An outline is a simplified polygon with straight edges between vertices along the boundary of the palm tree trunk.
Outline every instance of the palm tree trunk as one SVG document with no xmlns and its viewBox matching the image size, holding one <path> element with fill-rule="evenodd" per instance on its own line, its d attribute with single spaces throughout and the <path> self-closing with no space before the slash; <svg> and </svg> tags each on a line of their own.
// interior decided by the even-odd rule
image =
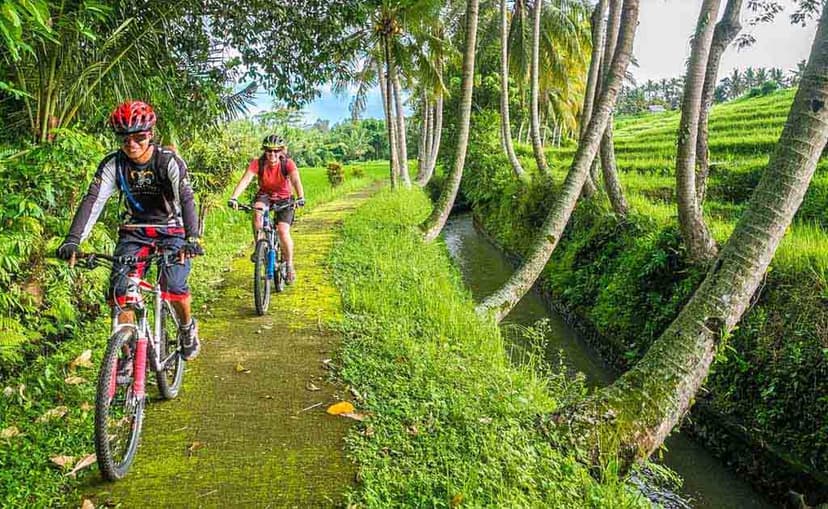
<svg viewBox="0 0 828 509">
<path fill-rule="evenodd" d="M 541 421 L 546 426 L 564 425 L 569 431 L 566 436 L 585 445 L 592 459 L 608 460 L 597 456 L 618 452 L 623 466 L 648 457 L 687 413 L 698 390 L 705 379 L 720 343 L 740 320 L 763 278 L 779 244 L 802 201 L 828 137 L 828 11 L 823 9 L 803 81 L 797 92 L 782 134 L 769 163 L 744 213 L 704 281 L 678 316 L 637 364 L 614 383 L 583 402 Z"/>
<path fill-rule="evenodd" d="M 459 117 L 459 127 L 454 165 L 446 180 L 439 199 L 431 214 L 421 226 L 424 233 L 424 239 L 428 242 L 433 240 L 439 235 L 449 215 L 460 186 L 465 160 L 468 141 L 475 65 L 475 54 L 477 34 L 479 0 L 468 0 L 466 8 L 466 46 L 464 54 Z"/>
<path fill-rule="evenodd" d="M 712 105 L 718 78 L 718 73 L 722 55 L 741 30 L 740 15 L 742 0 L 728 0 L 722 19 L 718 22 L 715 28 L 706 70 L 699 121 L 697 146 L 696 181 L 696 191 L 699 208 L 704 203 L 707 178 L 709 171 L 708 125 L 710 109 Z"/>
<path fill-rule="evenodd" d="M 604 186 L 615 214 L 622 217 L 626 217 L 629 207 L 624 195 L 618 174 L 614 150 L 614 144 L 612 135 L 613 129 L 611 116 L 608 123 L 600 148 L 601 163 L 604 182 Z"/>
<path fill-rule="evenodd" d="M 549 173 L 549 169 L 546 161 L 540 136 L 539 99 L 539 82 L 540 24 L 543 5 L 543 0 L 535 0 L 533 23 L 533 41 L 531 71 L 531 116 L 530 128 L 533 150 L 538 168 L 543 173 Z"/>
<path fill-rule="evenodd" d="M 407 137 L 405 123 L 405 118 L 402 99 L 402 93 L 400 80 L 397 71 L 396 62 L 393 62 L 391 68 L 393 83 L 396 112 L 396 128 L 399 158 L 398 157 L 401 182 L 407 188 L 411 186 L 411 181 L 408 168 Z"/>
<path fill-rule="evenodd" d="M 418 184 L 422 179 L 426 170 L 428 146 L 428 141 L 430 136 L 428 116 L 430 111 L 430 106 L 428 102 L 426 91 L 422 89 L 421 98 L 421 103 L 420 128 L 418 144 L 417 166 L 418 170 L 415 180 Z"/>
<path fill-rule="evenodd" d="M 501 0 L 500 12 L 501 20 L 501 128 L 503 144 L 508 158 L 517 177 L 522 177 L 525 173 L 515 153 L 511 133 L 511 125 L 509 111 L 509 79 L 508 56 L 508 32 L 509 26 L 507 12 L 507 4 L 506 0 Z"/>
<path fill-rule="evenodd" d="M 386 125 L 389 143 L 389 153 L 390 177 L 392 189 L 397 187 L 398 168 L 395 129 L 393 118 L 391 100 L 392 94 L 391 83 L 381 67 L 377 70 L 385 113 Z M 383 35 L 382 40 L 385 57 L 385 72 L 389 68 L 390 53 L 388 45 L 387 35 Z"/>
<path fill-rule="evenodd" d="M 601 66 L 602 53 L 605 43 L 605 35 L 606 29 L 604 15 L 608 0 L 599 0 L 594 10 L 591 19 L 592 31 L 592 46 L 590 66 L 589 66 L 587 83 L 581 117 L 579 139 L 583 138 L 587 126 L 592 115 L 592 111 L 595 100 L 599 92 L 598 83 Z"/>
<path fill-rule="evenodd" d="M 428 167 L 428 172 L 422 184 L 425 185 L 429 182 L 434 173 L 439 152 L 441 140 L 443 119 L 443 110 L 444 100 L 442 90 L 437 97 L 436 103 L 432 117 L 434 123 L 432 149 L 430 160 Z"/>
<path fill-rule="evenodd" d="M 613 136 L 613 114 L 609 120 L 601 143 L 600 154 L 604 186 L 615 214 L 624 217 L 628 211 L 628 207 L 619 178 L 615 156 Z M 611 0 L 605 52 L 601 74 L 602 78 L 609 72 L 609 63 L 616 47 L 620 28 L 622 0 Z"/>
<path fill-rule="evenodd" d="M 605 46 L 606 28 L 604 16 L 608 0 L 599 0 L 593 12 L 591 21 L 592 29 L 592 50 L 586 90 L 580 125 L 579 142 L 583 139 L 587 127 L 592 116 L 594 103 L 600 93 L 599 79 L 602 73 L 601 67 L 602 55 Z M 586 181 L 581 195 L 587 199 L 593 196 L 597 191 L 596 184 L 598 180 L 598 173 L 597 160 L 591 164 L 589 177 Z"/>
<path fill-rule="evenodd" d="M 678 138 L 676 165 L 678 215 L 681 232 L 691 260 L 696 261 L 712 260 L 716 255 L 716 247 L 702 215 L 700 204 L 697 199 L 695 181 L 695 167 L 699 120 L 703 87 L 715 22 L 721 0 L 704 0 L 702 5 L 694 38 L 685 82 L 684 95 L 682 99 L 681 117 Z"/>
<path fill-rule="evenodd" d="M 612 111 L 630 60 L 638 17 L 639 7 L 639 0 L 624 0 L 620 38 L 609 73 L 584 137 L 580 142 L 568 175 L 540 230 L 539 234 L 522 265 L 501 288 L 484 300 L 476 309 L 479 314 L 494 313 L 495 318 L 499 321 L 508 314 L 535 282 L 548 261 L 558 242 L 576 204 L 585 182 L 589 176 L 589 169 L 596 156 L 601 140 Z"/>
</svg>

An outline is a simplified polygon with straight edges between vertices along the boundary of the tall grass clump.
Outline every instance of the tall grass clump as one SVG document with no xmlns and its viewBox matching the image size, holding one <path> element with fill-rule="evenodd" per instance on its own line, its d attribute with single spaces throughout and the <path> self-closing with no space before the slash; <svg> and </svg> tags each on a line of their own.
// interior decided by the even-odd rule
<svg viewBox="0 0 828 509">
<path fill-rule="evenodd" d="M 422 191 L 382 192 L 345 221 L 342 236 L 331 256 L 334 278 L 343 295 L 346 314 L 342 328 L 346 338 L 341 357 L 341 377 L 356 391 L 358 410 L 368 417 L 348 435 L 348 449 L 358 465 L 359 486 L 350 495 L 351 502 L 370 507 L 647 507 L 643 497 L 608 471 L 604 483 L 599 483 L 567 453 L 557 450 L 534 427 L 537 414 L 554 411 L 561 401 L 581 396 L 583 390 L 554 371 L 543 375 L 531 366 L 516 367 L 509 363 L 499 329 L 492 323 L 480 321 L 474 312 L 474 305 L 442 243 L 424 244 L 416 228 L 432 207 Z"/>
</svg>

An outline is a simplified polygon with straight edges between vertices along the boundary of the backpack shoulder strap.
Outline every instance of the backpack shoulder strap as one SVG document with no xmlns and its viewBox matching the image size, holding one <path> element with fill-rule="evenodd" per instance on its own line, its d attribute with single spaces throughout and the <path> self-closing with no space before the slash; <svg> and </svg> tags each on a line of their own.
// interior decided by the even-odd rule
<svg viewBox="0 0 828 509">
<path fill-rule="evenodd" d="M 281 160 L 281 162 L 280 167 L 283 178 L 287 179 L 288 177 L 288 158 L 286 157 Z"/>
<path fill-rule="evenodd" d="M 258 160 L 258 173 L 259 185 L 261 186 L 263 179 L 264 170 L 266 166 L 266 160 L 264 156 L 260 156 Z"/>
</svg>

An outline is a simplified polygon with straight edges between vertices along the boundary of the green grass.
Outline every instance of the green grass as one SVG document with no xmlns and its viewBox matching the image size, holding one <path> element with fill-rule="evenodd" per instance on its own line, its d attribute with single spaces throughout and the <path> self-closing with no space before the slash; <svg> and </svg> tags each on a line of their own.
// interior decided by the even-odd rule
<svg viewBox="0 0 828 509">
<path fill-rule="evenodd" d="M 431 205 L 421 191 L 382 192 L 345 221 L 342 239 L 334 250 L 331 261 L 335 280 L 342 293 L 347 314 L 342 329 L 346 336 L 340 376 L 363 397 L 356 406 L 369 417 L 351 431 L 348 440 L 349 452 L 358 464 L 359 487 L 351 495 L 351 501 L 363 507 L 539 507 L 648 507 L 641 495 L 606 472 L 606 483 L 598 483 L 571 457 L 557 450 L 535 429 L 535 416 L 555 410 L 560 403 L 581 396 L 583 388 L 555 371 L 540 372 L 531 365 L 516 368 L 508 360 L 501 335 L 494 324 L 480 321 L 473 311 L 474 305 L 442 243 L 423 244 L 416 225 L 429 214 Z"/>
<path fill-rule="evenodd" d="M 0 392 L 0 431 L 14 427 L 21 433 L 11 438 L 0 438 L 0 507 L 39 507 L 76 506 L 80 503 L 73 490 L 78 481 L 65 475 L 49 458 L 62 455 L 80 458 L 94 451 L 92 437 L 94 410 L 85 409 L 84 403 L 94 404 L 94 384 L 109 332 L 109 320 L 102 297 L 108 275 L 103 268 L 90 272 L 78 272 L 77 277 L 81 277 L 100 292 L 99 310 L 102 316 L 88 323 L 70 339 L 58 345 L 51 355 L 38 357 L 21 373 L 0 383 L 0 391 L 9 392 L 8 397 Z M 224 281 L 223 270 L 242 247 L 249 244 L 251 237 L 248 214 L 231 211 L 221 206 L 208 213 L 204 241 L 207 256 L 196 260 L 189 282 L 194 296 L 194 309 L 197 318 L 203 306 L 217 298 L 217 289 Z M 381 162 L 364 164 L 365 178 L 349 178 L 339 187 L 331 189 L 323 168 L 300 169 L 308 203 L 306 210 L 368 184 L 384 174 Z M 69 363 L 87 349 L 91 349 L 94 368 L 69 369 Z M 61 406 L 67 407 L 67 414 L 60 418 L 45 422 L 36 422 L 46 411 Z M 71 374 L 81 376 L 86 382 L 71 386 L 63 381 Z M 99 475 L 96 467 L 81 472 L 80 477 Z"/>
<path fill-rule="evenodd" d="M 603 193 L 579 203 L 559 244 L 544 272 L 543 287 L 555 301 L 597 334 L 608 358 L 624 367 L 637 360 L 669 325 L 703 279 L 707 268 L 688 263 L 678 227 L 675 197 L 675 156 L 678 112 L 617 119 L 615 134 L 620 178 L 632 212 L 623 220 L 614 217 Z M 747 471 L 755 471 L 762 482 L 773 476 L 749 455 L 768 447 L 785 452 L 800 471 L 825 472 L 828 461 L 828 425 L 817 417 L 828 413 L 828 313 L 824 302 L 828 293 L 828 159 L 822 159 L 801 206 L 775 254 L 768 273 L 742 319 L 719 352 L 705 385 L 704 400 L 718 417 L 744 430 L 754 440 L 739 453 L 725 451 Z M 711 173 L 703 211 L 714 238 L 722 245 L 729 238 L 762 175 L 781 132 L 795 91 L 783 91 L 764 97 L 735 101 L 713 108 L 711 118 Z M 470 155 L 461 189 L 481 223 L 509 251 L 524 255 L 555 198 L 555 187 L 536 177 L 530 184 L 518 183 L 510 176 L 508 162 L 497 146 L 497 136 L 486 129 L 498 122 L 480 113 L 471 132 Z M 554 182 L 562 183 L 576 150 L 572 145 L 548 151 Z M 531 146 L 517 146 L 518 153 L 531 161 Z M 719 442 L 739 447 L 732 437 L 721 436 Z M 771 480 L 772 489 L 785 484 L 780 478 Z M 537 176 L 534 162 L 524 166 Z"/>
</svg>

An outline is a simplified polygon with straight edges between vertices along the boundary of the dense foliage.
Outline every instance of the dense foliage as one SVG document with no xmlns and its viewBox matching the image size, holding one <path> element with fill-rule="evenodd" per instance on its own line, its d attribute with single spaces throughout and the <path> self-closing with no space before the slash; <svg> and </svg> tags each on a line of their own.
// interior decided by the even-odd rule
<svg viewBox="0 0 828 509">
<path fill-rule="evenodd" d="M 818 416 L 828 413 L 828 352 L 825 301 L 828 242 L 825 162 L 821 163 L 794 225 L 776 255 L 766 282 L 740 325 L 725 341 L 700 399 L 711 412 L 704 421 L 717 431 L 705 431 L 713 435 L 729 432 L 719 441 L 733 448 L 735 431 L 752 446 L 740 449 L 741 465 L 769 481 L 784 479 L 783 471 L 763 471 L 765 459 L 748 459 L 753 454 L 770 453 L 793 471 L 825 472 L 828 461 L 828 426 Z M 705 268 L 688 264 L 675 220 L 673 163 L 678 115 L 672 112 L 638 119 L 619 119 L 616 124 L 616 145 L 621 178 L 634 212 L 624 221 L 610 214 L 608 204 L 600 200 L 582 203 L 576 211 L 559 246 L 545 270 L 543 287 L 566 312 L 594 336 L 596 346 L 621 368 L 635 362 L 670 323 L 704 276 Z M 713 166 L 710 196 L 704 210 L 717 240 L 726 240 L 765 164 L 781 130 L 793 94 L 779 92 L 763 98 L 739 100 L 714 109 L 711 118 L 711 159 Z M 494 112 L 476 116 L 463 194 L 488 232 L 511 253 L 524 254 L 547 210 L 555 187 L 536 178 L 531 184 L 511 178 L 509 163 L 499 149 Z M 559 182 L 573 155 L 574 147 L 549 151 Z M 518 147 L 524 164 L 531 166 L 531 148 Z"/>
</svg>

